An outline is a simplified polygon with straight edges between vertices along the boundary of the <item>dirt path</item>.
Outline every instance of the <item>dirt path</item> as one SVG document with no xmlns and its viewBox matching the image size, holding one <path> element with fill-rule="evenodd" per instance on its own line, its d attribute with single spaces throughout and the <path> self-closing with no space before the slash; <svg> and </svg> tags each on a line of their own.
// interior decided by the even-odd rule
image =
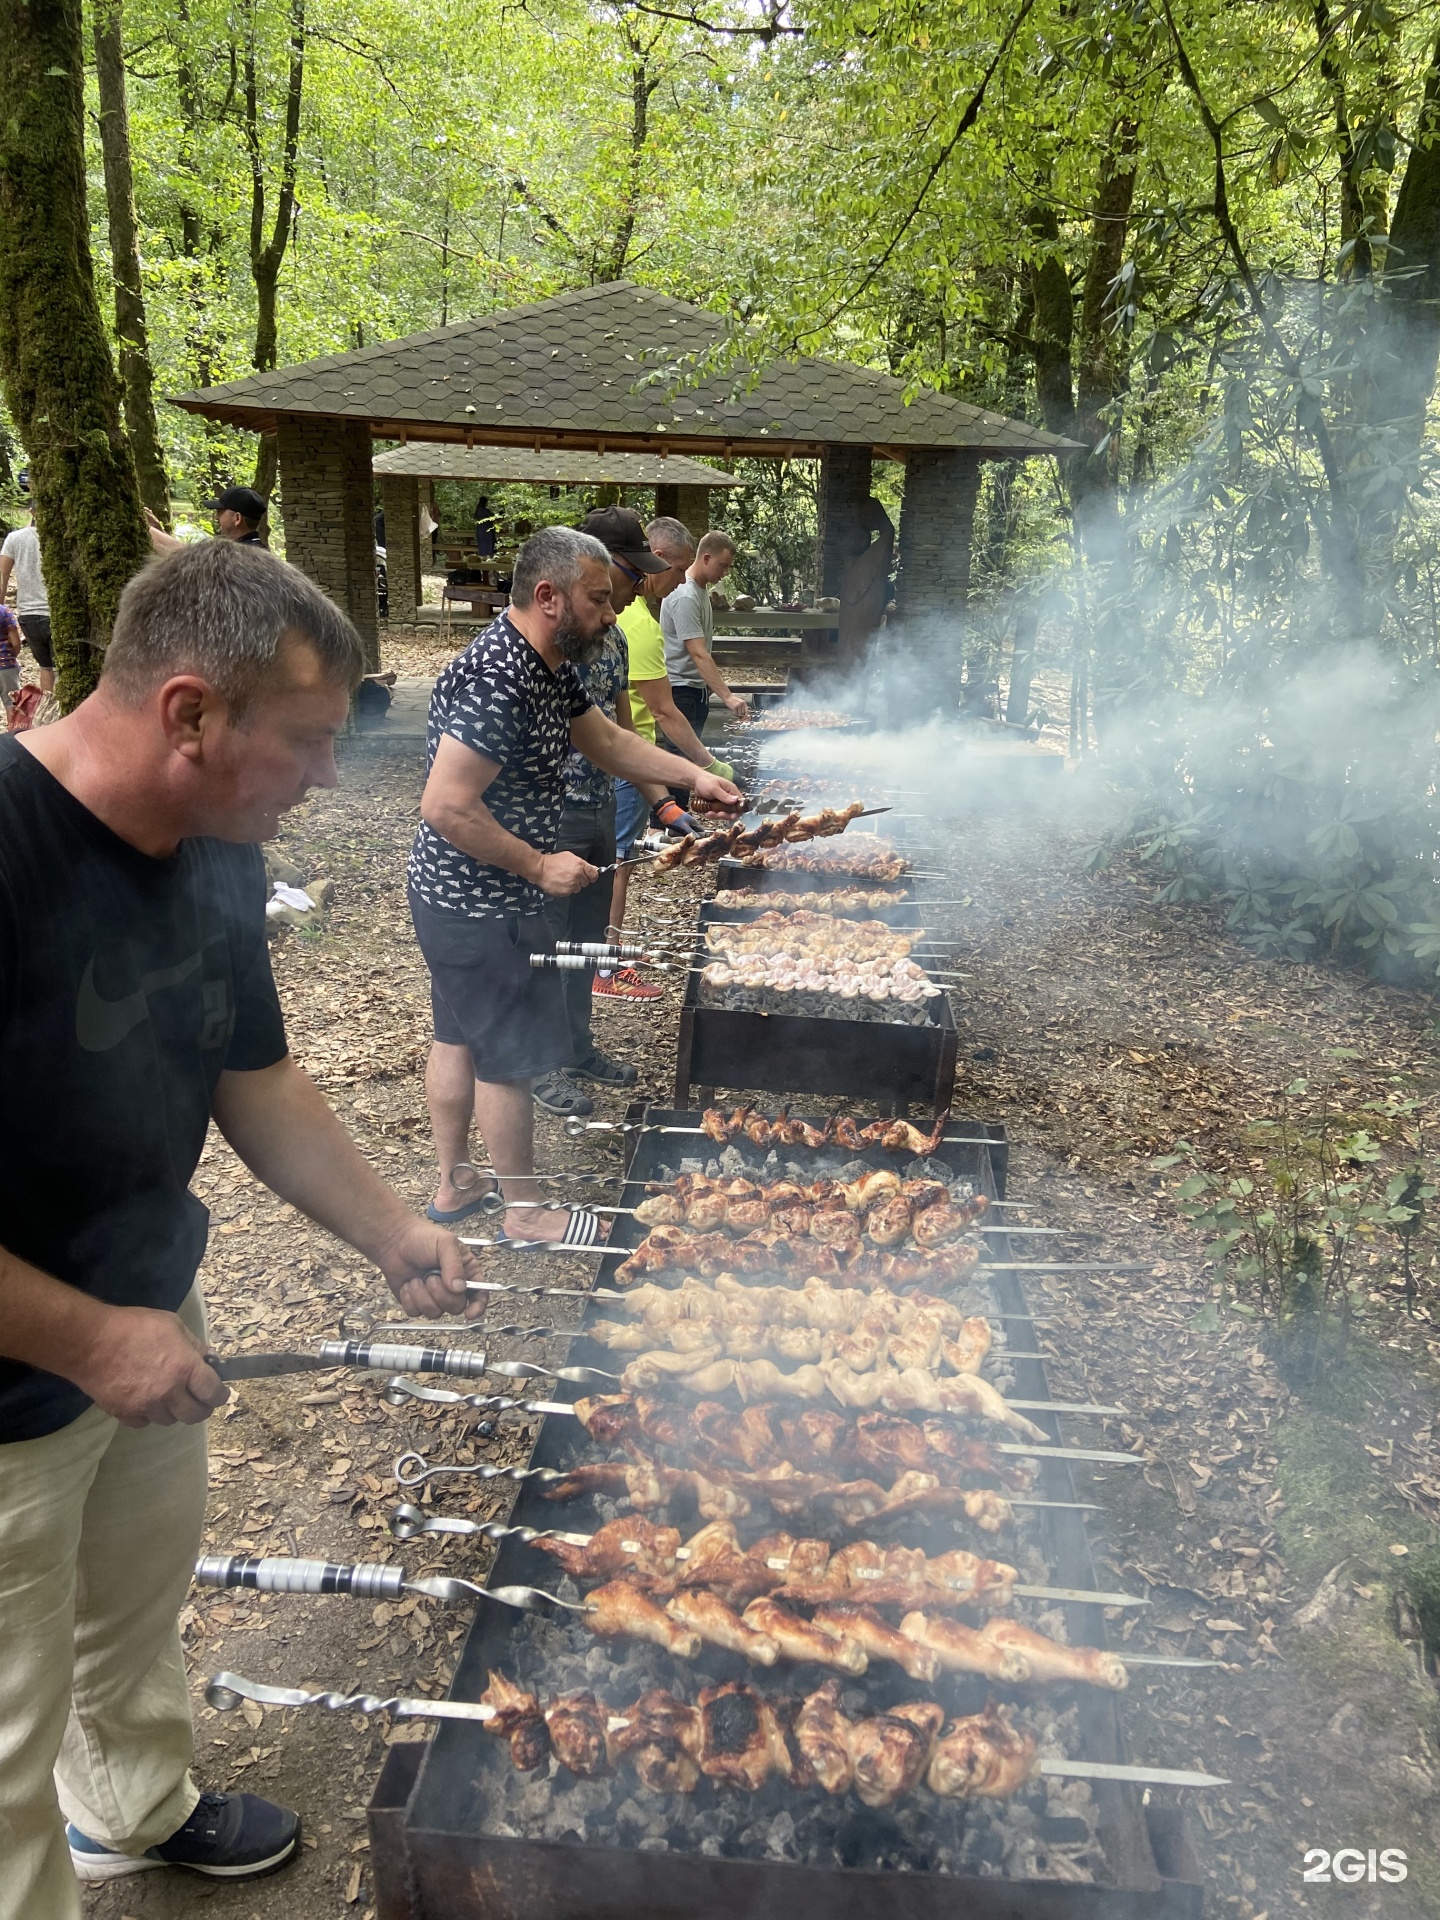
<svg viewBox="0 0 1440 1920">
<path fill-rule="evenodd" d="M 1082 834 L 1062 806 L 1060 823 L 991 814 L 935 823 L 961 907 L 936 917 L 970 979 L 956 1008 L 963 1035 L 961 1109 L 1011 1128 L 1011 1196 L 1035 1203 L 1034 1220 L 1094 1230 L 1099 1238 L 1052 1243 L 1071 1258 L 1101 1250 L 1156 1262 L 1149 1273 L 1033 1279 L 1032 1299 L 1050 1323 L 1054 1389 L 1125 1405 L 1126 1420 L 1074 1428 L 1074 1438 L 1130 1448 L 1142 1464 L 1096 1482 L 1108 1515 L 1094 1530 L 1101 1571 L 1152 1596 L 1130 1644 L 1225 1660 L 1219 1671 L 1136 1678 L 1122 1711 L 1135 1757 L 1211 1767 L 1235 1784 L 1197 1803 L 1193 1827 L 1214 1914 L 1248 1920 L 1305 1910 L 1406 1920 L 1440 1912 L 1436 1687 L 1398 1630 L 1394 1594 L 1414 1567 L 1437 1563 L 1440 1449 L 1433 1421 L 1440 1338 L 1431 1319 L 1406 1320 L 1379 1267 L 1347 1389 L 1321 1406 L 1294 1398 L 1265 1357 L 1250 1323 L 1213 1314 L 1201 1243 L 1181 1224 L 1150 1160 L 1185 1137 L 1219 1158 L 1295 1075 L 1329 1069 L 1342 1046 L 1357 1097 L 1402 1078 L 1432 1109 L 1440 1082 L 1430 998 L 1374 989 L 1345 974 L 1253 963 L 1203 910 L 1152 910 L 1147 879 L 1124 870 L 1089 880 L 1075 857 Z M 419 1207 L 432 1178 L 421 1074 L 427 1031 L 427 986 L 405 913 L 401 875 L 421 785 L 414 745 L 393 752 L 371 741 L 348 750 L 340 792 L 314 798 L 288 825 L 282 847 L 307 874 L 330 873 L 340 894 L 320 937 L 285 936 L 275 958 L 293 1043 L 379 1168 Z M 410 1444 L 510 1458 L 524 1449 L 522 1424 L 486 1439 L 465 1419 L 388 1408 L 375 1381 L 337 1385 L 247 1384 L 214 1425 L 210 1547 L 369 1559 L 402 1557 L 387 1536 L 393 1458 Z M 89 1897 L 93 1920 L 213 1913 L 237 1920 L 371 1912 L 363 1811 L 384 1747 L 374 1719 L 318 1714 L 219 1717 L 199 1708 L 200 1766 L 206 1783 L 243 1785 L 303 1807 L 308 1829 L 304 1862 L 281 1878 L 242 1890 L 149 1874 Z M 411 1692 L 443 1690 L 464 1622 L 430 1603 L 372 1607 L 343 1600 L 268 1600 L 196 1593 L 184 1617 L 195 1685 L 227 1666 L 260 1679 Z M 254 1186 L 222 1143 L 212 1142 L 196 1182 L 216 1221 L 203 1275 L 217 1344 L 298 1345 L 332 1333 L 342 1308 L 386 1305 L 380 1283 L 348 1250 Z M 602 1045 L 642 1067 L 641 1095 L 668 1100 L 678 994 L 650 1006 L 604 1005 L 596 1022 Z M 1411 1874 L 1404 1885 L 1305 1890 L 1297 1868 L 1310 1847 L 1405 1848 Z M 595 1164 L 547 1125 L 543 1165 Z M 1307 1627 L 1294 1617 L 1337 1563 L 1343 1572 Z M 441 1564 L 407 1547 L 406 1565 Z"/>
</svg>

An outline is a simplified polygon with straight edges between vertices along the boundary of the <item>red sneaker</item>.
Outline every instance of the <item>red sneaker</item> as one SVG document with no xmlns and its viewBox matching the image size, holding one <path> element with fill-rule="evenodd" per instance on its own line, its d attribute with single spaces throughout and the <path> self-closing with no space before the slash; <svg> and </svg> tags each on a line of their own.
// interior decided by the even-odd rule
<svg viewBox="0 0 1440 1920">
<path fill-rule="evenodd" d="M 633 967 L 623 967 L 607 975 L 597 972 L 592 985 L 592 994 L 597 996 L 618 997 L 634 1000 L 650 1000 L 663 996 L 662 986 L 645 981 Z"/>
</svg>

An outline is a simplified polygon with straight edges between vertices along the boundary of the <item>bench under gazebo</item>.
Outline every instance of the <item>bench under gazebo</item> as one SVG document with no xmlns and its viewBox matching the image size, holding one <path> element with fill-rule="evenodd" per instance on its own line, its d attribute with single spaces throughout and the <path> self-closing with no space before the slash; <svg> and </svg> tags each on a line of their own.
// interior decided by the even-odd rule
<svg viewBox="0 0 1440 1920">
<path fill-rule="evenodd" d="M 963 626 L 970 571 L 971 529 L 983 460 L 1069 454 L 1074 444 L 1035 427 L 925 388 L 909 395 L 902 381 L 860 366 L 812 357 L 763 360 L 753 372 L 734 362 L 723 317 L 629 282 L 612 282 L 435 330 L 174 396 L 175 404 L 212 420 L 277 436 L 287 555 L 348 610 L 378 666 L 378 625 L 374 572 L 372 442 L 441 445 L 711 460 L 808 458 L 820 461 L 819 593 L 836 594 L 851 527 L 870 495 L 873 460 L 903 461 L 906 470 L 900 531 L 901 610 L 907 618 Z M 725 357 L 725 372 L 704 371 Z"/>
</svg>

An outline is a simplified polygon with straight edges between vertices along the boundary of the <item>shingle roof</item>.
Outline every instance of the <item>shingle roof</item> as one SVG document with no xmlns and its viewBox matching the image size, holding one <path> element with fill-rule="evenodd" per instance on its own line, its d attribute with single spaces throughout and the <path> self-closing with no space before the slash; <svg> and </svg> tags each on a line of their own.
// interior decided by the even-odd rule
<svg viewBox="0 0 1440 1920">
<path fill-rule="evenodd" d="M 279 414 L 364 420 L 379 438 L 447 440 L 478 444 L 644 451 L 663 445 L 685 452 L 785 456 L 817 453 L 824 444 L 863 446 L 898 459 L 918 448 L 969 448 L 994 457 L 1066 452 L 1076 443 L 927 389 L 906 402 L 902 382 L 864 367 L 811 357 L 762 363 L 748 381 L 743 368 L 695 377 L 695 368 L 727 342 L 722 317 L 629 282 L 614 282 L 436 330 L 175 396 L 174 403 L 193 412 L 255 430 L 271 430 Z"/>
<path fill-rule="evenodd" d="M 535 451 L 529 448 L 483 446 L 471 448 L 462 444 L 413 441 L 375 456 L 373 467 L 375 474 L 520 483 L 651 487 L 661 485 L 738 488 L 747 484 L 735 475 L 678 455 L 604 453 L 582 450 Z"/>
</svg>

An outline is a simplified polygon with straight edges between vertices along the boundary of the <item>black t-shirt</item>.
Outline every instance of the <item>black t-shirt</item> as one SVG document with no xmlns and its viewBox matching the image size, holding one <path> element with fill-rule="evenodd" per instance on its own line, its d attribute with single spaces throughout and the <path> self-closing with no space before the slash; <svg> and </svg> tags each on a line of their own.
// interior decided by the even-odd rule
<svg viewBox="0 0 1440 1920">
<path fill-rule="evenodd" d="M 265 939 L 263 861 L 257 846 L 189 839 L 168 859 L 152 859 L 123 841 L 78 801 L 11 735 L 0 738 L 0 1246 L 56 1277 L 110 1303 L 175 1310 L 190 1289 L 207 1242 L 208 1212 L 188 1188 L 206 1138 L 213 1092 L 222 1069 L 255 1070 L 277 1063 L 288 1050 Z M 69 1424 L 90 1404 L 78 1387 L 54 1375 L 0 1357 L 0 1443 L 35 1438 Z"/>
</svg>

